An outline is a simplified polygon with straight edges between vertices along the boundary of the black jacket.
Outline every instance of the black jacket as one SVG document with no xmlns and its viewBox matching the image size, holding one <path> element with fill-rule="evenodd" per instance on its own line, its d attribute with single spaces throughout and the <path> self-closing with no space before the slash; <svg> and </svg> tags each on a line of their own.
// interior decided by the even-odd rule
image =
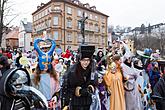
<svg viewBox="0 0 165 110">
<path fill-rule="evenodd" d="M 64 80 L 62 88 L 63 86 L 63 96 L 62 96 L 65 100 L 62 106 L 70 105 L 71 108 L 69 109 L 74 110 L 78 110 L 76 109 L 82 110 L 80 109 L 85 110 L 89 110 L 89 108 L 92 102 L 91 94 L 90 93 L 86 93 L 82 95 L 79 97 L 75 96 L 75 91 L 76 87 L 80 86 L 83 89 L 87 89 L 89 85 L 93 85 L 95 88 L 97 84 L 97 75 L 95 72 L 94 79 L 95 80 L 91 80 L 91 69 L 85 70 L 84 71 L 80 65 L 80 63 L 77 63 L 71 67 L 66 73 L 63 78 Z M 80 67 L 78 71 L 77 70 L 78 67 Z M 77 73 L 79 72 L 80 74 Z"/>
<path fill-rule="evenodd" d="M 153 92 L 154 95 L 162 97 L 165 99 L 165 75 L 164 78 L 160 78 L 159 80 L 154 87 Z M 156 100 L 156 106 L 157 110 L 164 110 L 165 108 L 165 100 Z"/>
</svg>

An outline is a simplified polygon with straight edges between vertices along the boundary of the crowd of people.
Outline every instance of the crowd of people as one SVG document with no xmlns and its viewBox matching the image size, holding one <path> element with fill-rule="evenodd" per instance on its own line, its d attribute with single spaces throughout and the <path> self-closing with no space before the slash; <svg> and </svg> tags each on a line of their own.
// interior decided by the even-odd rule
<svg viewBox="0 0 165 110">
<path fill-rule="evenodd" d="M 163 110 L 165 105 L 164 101 L 165 89 L 165 64 L 161 65 L 159 64 L 160 55 L 160 51 L 146 48 L 142 54 L 137 53 L 139 52 L 132 53 L 124 41 L 117 41 L 105 51 L 101 49 L 96 49 L 95 46 L 81 45 L 75 52 L 69 47 L 65 52 L 57 53 L 55 50 L 56 47 L 55 42 L 50 39 L 46 41 L 52 42 L 50 46 L 39 45 L 44 40 L 40 39 L 36 39 L 34 43 L 34 50 L 26 52 L 22 52 L 21 50 L 13 50 L 1 51 L 0 56 L 0 71 L 1 69 L 0 78 L 0 110 L 30 110 L 28 109 L 37 110 L 46 110 L 41 103 L 36 103 L 41 98 L 35 94 L 39 94 L 36 90 L 41 92 L 48 104 L 48 108 L 51 110 L 157 110 Z"/>
</svg>

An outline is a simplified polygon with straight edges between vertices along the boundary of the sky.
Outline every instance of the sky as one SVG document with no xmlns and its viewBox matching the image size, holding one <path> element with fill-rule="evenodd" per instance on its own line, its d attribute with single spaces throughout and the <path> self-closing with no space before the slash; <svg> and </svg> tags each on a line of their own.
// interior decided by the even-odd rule
<svg viewBox="0 0 165 110">
<path fill-rule="evenodd" d="M 143 24 L 148 25 L 149 23 L 152 25 L 159 23 L 165 23 L 165 8 L 164 3 L 165 5 L 165 0 L 79 0 L 83 3 L 89 3 L 91 7 L 92 6 L 95 5 L 97 10 L 109 16 L 108 20 L 108 24 L 109 26 L 111 25 L 116 26 L 118 25 L 126 27 L 134 27 L 141 26 L 141 24 Z M 29 20 L 27 21 L 32 21 L 32 16 L 31 14 L 38 8 L 36 7 L 42 3 L 40 2 L 46 3 L 50 0 L 11 0 L 14 5 L 13 6 L 14 13 L 18 13 L 20 15 L 10 24 L 14 25 L 18 25 L 19 27 L 19 21 L 23 19 L 23 18 L 27 18 Z"/>
</svg>

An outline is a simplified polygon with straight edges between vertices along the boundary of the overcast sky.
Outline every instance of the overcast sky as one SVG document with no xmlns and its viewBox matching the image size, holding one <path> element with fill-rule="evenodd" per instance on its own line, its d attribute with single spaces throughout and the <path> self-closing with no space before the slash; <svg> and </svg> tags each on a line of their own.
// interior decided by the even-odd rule
<svg viewBox="0 0 165 110">
<path fill-rule="evenodd" d="M 83 3 L 89 3 L 91 7 L 92 6 L 95 5 L 97 10 L 109 15 L 108 24 L 108 25 L 112 25 L 117 26 L 115 25 L 125 26 L 129 26 L 133 27 L 140 26 L 143 22 L 146 26 L 147 25 L 150 23 L 152 25 L 158 23 L 165 23 L 165 0 L 79 0 Z M 40 5 L 41 2 L 45 3 L 49 1 L 50 0 L 13 0 L 13 4 L 16 4 L 12 7 L 15 11 L 15 13 L 19 13 L 20 14 L 12 23 L 12 24 L 17 25 L 19 25 L 19 21 L 24 18 L 28 18 L 28 21 L 32 21 L 32 18 L 31 13 L 35 11 L 36 10 L 38 5 Z"/>
</svg>

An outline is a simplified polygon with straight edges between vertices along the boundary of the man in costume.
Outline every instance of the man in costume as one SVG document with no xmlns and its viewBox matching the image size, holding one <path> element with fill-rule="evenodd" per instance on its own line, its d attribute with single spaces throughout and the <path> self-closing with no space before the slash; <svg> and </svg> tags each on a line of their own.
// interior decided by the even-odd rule
<svg viewBox="0 0 165 110">
<path fill-rule="evenodd" d="M 68 106 L 70 107 L 69 110 L 89 110 L 92 103 L 92 94 L 95 92 L 97 84 L 97 75 L 95 72 L 95 66 L 96 68 L 93 58 L 93 54 L 95 50 L 95 47 L 93 46 L 80 46 L 80 56 L 79 61 L 74 64 L 65 74 L 63 78 L 62 93 L 62 107 Z"/>
</svg>

